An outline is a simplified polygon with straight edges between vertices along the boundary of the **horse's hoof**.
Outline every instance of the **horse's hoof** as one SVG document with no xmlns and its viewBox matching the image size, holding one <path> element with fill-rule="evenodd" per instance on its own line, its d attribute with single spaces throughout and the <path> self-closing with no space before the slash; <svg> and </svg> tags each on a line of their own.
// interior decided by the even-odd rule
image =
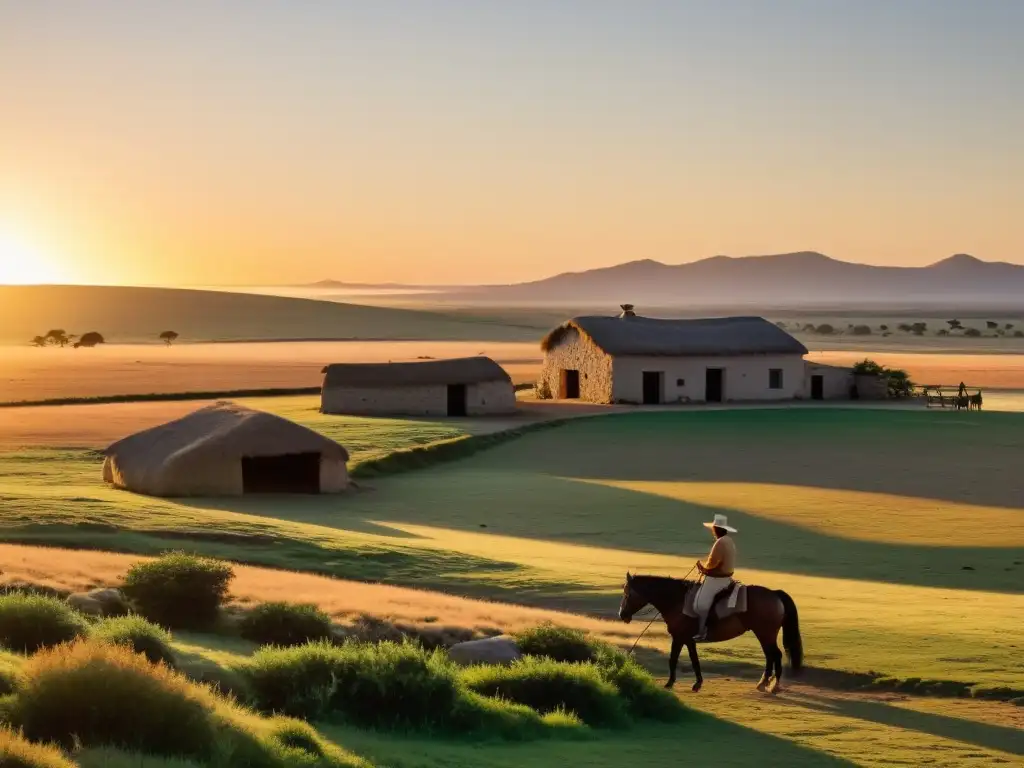
<svg viewBox="0 0 1024 768">
<path fill-rule="evenodd" d="M 756 690 L 760 692 L 765 692 L 767 687 L 767 686 L 766 682 L 762 680 L 763 681 L 759 682 L 756 686 Z"/>
<path fill-rule="evenodd" d="M 776 695 L 782 691 L 782 686 L 777 683 L 772 685 L 769 691 L 772 695 Z"/>
<path fill-rule="evenodd" d="M 669 680 L 664 686 L 665 689 L 672 689 L 675 681 Z"/>
<path fill-rule="evenodd" d="M 702 682 L 697 682 L 693 684 L 692 689 L 691 687 L 692 692 L 696 693 L 700 691 L 702 686 Z"/>
</svg>

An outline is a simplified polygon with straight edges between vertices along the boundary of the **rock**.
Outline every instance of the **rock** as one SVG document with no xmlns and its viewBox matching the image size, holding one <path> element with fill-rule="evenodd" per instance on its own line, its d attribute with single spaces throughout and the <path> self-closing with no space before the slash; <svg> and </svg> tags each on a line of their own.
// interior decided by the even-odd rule
<svg viewBox="0 0 1024 768">
<path fill-rule="evenodd" d="M 456 663 L 461 665 L 482 664 L 508 664 L 523 657 L 514 639 L 507 635 L 500 635 L 495 637 L 458 643 L 452 646 L 448 651 L 449 658 Z"/>
<path fill-rule="evenodd" d="M 101 617 L 122 616 L 130 613 L 130 608 L 126 599 L 120 590 L 112 588 L 101 588 L 91 590 L 87 592 L 74 593 L 67 597 L 68 604 L 84 614 Z"/>
</svg>

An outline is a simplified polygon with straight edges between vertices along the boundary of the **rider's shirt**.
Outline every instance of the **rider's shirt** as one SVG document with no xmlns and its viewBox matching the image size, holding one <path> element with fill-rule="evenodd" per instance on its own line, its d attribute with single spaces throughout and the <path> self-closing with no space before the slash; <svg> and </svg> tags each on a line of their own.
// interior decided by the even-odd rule
<svg viewBox="0 0 1024 768">
<path fill-rule="evenodd" d="M 732 577 L 736 561 L 736 549 L 734 541 L 728 536 L 723 536 L 715 541 L 704 564 L 706 575 L 713 577 Z"/>
</svg>

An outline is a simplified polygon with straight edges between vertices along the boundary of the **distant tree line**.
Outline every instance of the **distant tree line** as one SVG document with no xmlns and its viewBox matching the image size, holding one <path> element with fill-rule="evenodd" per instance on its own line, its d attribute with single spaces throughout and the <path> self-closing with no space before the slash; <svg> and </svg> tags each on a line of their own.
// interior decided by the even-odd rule
<svg viewBox="0 0 1024 768">
<path fill-rule="evenodd" d="M 95 331 L 86 332 L 80 336 L 70 334 L 63 329 L 52 329 L 44 335 L 34 337 L 29 343 L 36 347 L 56 346 L 62 348 L 70 345 L 74 348 L 92 348 L 105 342 L 103 335 Z M 168 330 L 159 334 L 158 338 L 169 346 L 180 337 L 177 332 Z"/>
<path fill-rule="evenodd" d="M 1011 336 L 1015 338 L 1024 338 L 1024 331 L 1015 329 L 1014 323 L 1000 323 L 996 321 L 985 321 L 985 332 L 979 328 L 965 326 L 958 318 L 945 321 L 949 327 L 936 329 L 935 335 L 945 337 L 960 335 L 970 338 L 979 338 L 983 337 L 994 338 Z M 789 324 L 781 321 L 775 324 L 784 330 L 800 333 L 828 336 L 837 335 L 869 336 L 875 334 L 875 329 L 866 324 L 848 324 L 844 329 L 827 322 L 819 324 L 793 322 Z M 924 336 L 928 331 L 928 323 L 919 321 L 910 323 L 899 323 L 896 327 L 896 332 L 918 336 Z M 890 336 L 893 332 L 887 324 L 880 324 L 877 329 L 882 336 Z"/>
</svg>

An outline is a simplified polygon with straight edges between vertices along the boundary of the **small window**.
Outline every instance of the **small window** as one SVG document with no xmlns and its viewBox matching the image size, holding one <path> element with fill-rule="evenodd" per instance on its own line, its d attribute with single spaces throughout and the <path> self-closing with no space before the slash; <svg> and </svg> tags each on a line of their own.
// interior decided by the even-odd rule
<svg viewBox="0 0 1024 768">
<path fill-rule="evenodd" d="M 685 386 L 685 380 L 681 378 L 680 378 L 676 380 L 676 386 L 681 387 Z"/>
<path fill-rule="evenodd" d="M 783 388 L 783 369 L 769 369 L 769 389 L 777 390 Z"/>
</svg>

